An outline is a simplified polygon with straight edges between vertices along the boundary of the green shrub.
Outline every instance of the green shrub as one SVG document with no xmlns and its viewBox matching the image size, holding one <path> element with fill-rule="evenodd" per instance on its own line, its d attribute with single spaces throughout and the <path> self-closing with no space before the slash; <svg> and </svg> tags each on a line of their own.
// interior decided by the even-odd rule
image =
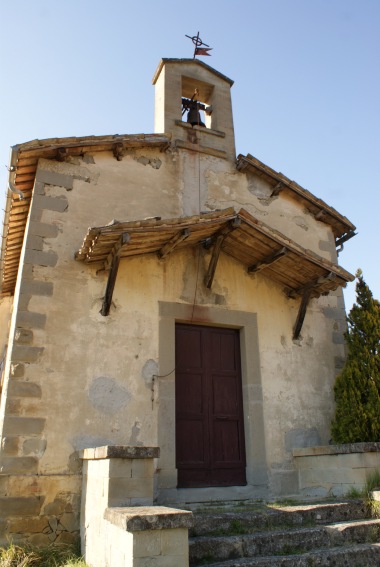
<svg viewBox="0 0 380 567">
<path fill-rule="evenodd" d="M 348 349 L 347 361 L 341 373 L 337 378 L 334 389 L 336 404 L 336 410 L 335 417 L 332 423 L 332 438 L 335 443 L 373 442 L 380 441 L 380 302 L 374 299 L 359 270 L 357 274 L 358 280 L 356 286 L 357 299 L 351 310 L 347 319 L 348 329 L 345 335 Z"/>
</svg>

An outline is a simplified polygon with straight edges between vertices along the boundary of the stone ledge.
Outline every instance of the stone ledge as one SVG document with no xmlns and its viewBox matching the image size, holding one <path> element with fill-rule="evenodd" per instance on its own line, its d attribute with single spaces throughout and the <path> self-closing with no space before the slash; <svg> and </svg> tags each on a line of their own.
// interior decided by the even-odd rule
<svg viewBox="0 0 380 567">
<path fill-rule="evenodd" d="M 180 120 L 176 120 L 175 122 L 177 126 L 178 126 L 195 131 L 212 135 L 225 138 L 226 135 L 225 132 L 220 131 L 212 129 L 207 127 L 197 126 L 193 126 L 190 124 L 186 122 L 184 122 Z M 331 248 L 331 244 L 330 246 L 329 250 Z"/>
<path fill-rule="evenodd" d="M 293 457 L 301 457 L 323 455 L 348 454 L 357 453 L 380 452 L 380 442 L 366 442 L 362 443 L 357 443 L 337 445 L 319 446 L 293 449 Z"/>
<path fill-rule="evenodd" d="M 193 524 L 193 517 L 192 512 L 160 506 L 150 506 L 148 507 L 121 507 L 107 508 L 104 513 L 104 518 L 116 526 L 129 532 L 182 528 L 191 528 Z"/>
<path fill-rule="evenodd" d="M 137 459 L 158 458 L 161 453 L 158 447 L 127 446 L 122 445 L 118 446 L 107 445 L 99 447 L 85 449 L 79 452 L 79 457 L 85 460 L 108 459 L 112 458 L 131 459 Z"/>
</svg>

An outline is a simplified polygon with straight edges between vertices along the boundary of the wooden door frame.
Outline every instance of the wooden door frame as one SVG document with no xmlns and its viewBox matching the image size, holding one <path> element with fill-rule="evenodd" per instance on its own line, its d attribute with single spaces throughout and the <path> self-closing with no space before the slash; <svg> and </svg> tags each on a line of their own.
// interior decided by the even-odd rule
<svg viewBox="0 0 380 567">
<path fill-rule="evenodd" d="M 166 302 L 159 302 L 159 376 L 165 376 L 158 379 L 159 410 L 158 415 L 158 444 L 160 448 L 160 458 L 158 462 L 158 481 L 159 499 L 164 502 L 167 497 L 173 497 L 177 484 L 177 471 L 175 461 L 175 324 L 179 322 L 193 324 L 237 328 L 240 332 L 241 363 L 244 421 L 247 468 L 247 484 L 253 487 L 262 487 L 267 484 L 268 472 L 265 443 L 263 401 L 262 392 L 258 335 L 256 314 L 210 307 L 196 307 L 186 304 Z"/>
</svg>

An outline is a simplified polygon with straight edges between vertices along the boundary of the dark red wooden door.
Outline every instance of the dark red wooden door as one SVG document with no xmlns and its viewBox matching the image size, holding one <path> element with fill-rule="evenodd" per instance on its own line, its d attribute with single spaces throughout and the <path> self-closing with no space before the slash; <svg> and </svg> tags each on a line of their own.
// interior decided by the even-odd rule
<svg viewBox="0 0 380 567">
<path fill-rule="evenodd" d="M 245 454 L 240 359 L 239 332 L 233 329 L 217 328 L 182 324 L 176 324 L 176 463 L 178 471 L 178 487 L 196 487 L 246 485 L 245 466 Z"/>
</svg>

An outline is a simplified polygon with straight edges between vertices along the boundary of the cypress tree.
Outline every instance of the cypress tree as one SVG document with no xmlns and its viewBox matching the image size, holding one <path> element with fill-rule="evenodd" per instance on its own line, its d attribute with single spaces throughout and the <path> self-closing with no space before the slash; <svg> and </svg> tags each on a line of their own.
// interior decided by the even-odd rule
<svg viewBox="0 0 380 567">
<path fill-rule="evenodd" d="M 335 417 L 332 423 L 332 438 L 335 443 L 348 443 L 374 441 L 380 441 L 380 303 L 373 296 L 363 277 L 362 272 L 358 269 L 356 288 L 356 301 L 347 318 L 348 327 L 345 337 L 348 349 L 348 355 L 344 368 L 336 380 L 334 388 L 336 407 Z"/>
</svg>

